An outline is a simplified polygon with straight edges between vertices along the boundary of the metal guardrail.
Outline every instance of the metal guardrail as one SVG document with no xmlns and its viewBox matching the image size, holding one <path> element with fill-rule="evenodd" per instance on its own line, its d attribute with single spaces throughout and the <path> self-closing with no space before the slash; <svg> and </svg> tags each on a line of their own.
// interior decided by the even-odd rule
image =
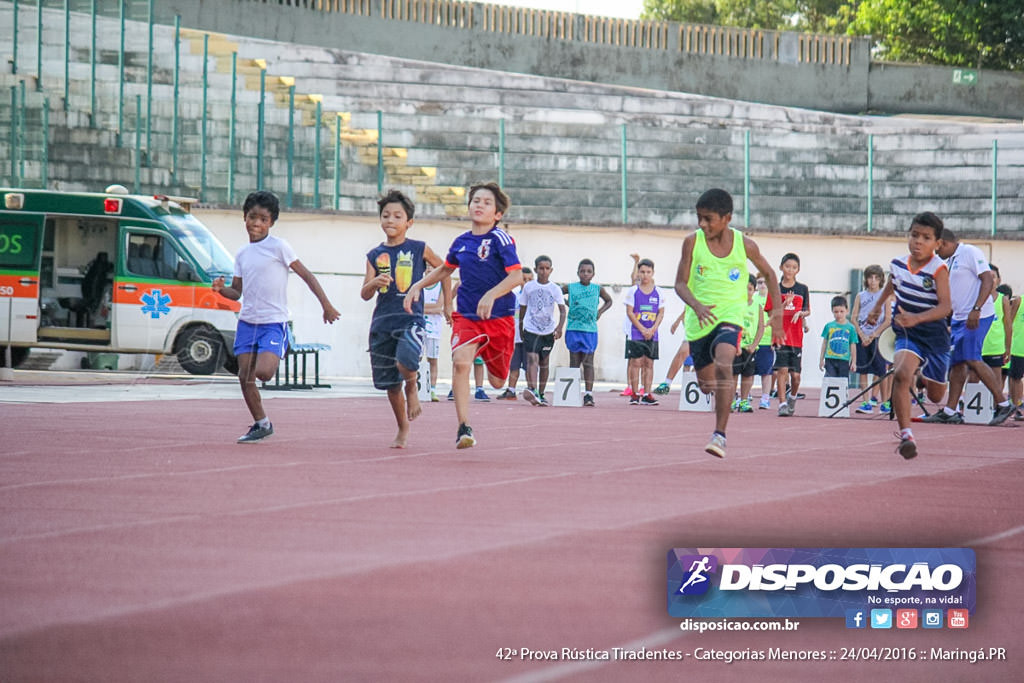
<svg viewBox="0 0 1024 683">
<path fill-rule="evenodd" d="M 66 111 L 81 127 L 95 128 L 98 119 L 117 120 L 117 146 L 125 148 L 135 192 L 144 187 L 143 172 L 165 162 L 172 187 L 149 188 L 154 191 L 198 192 L 204 200 L 232 203 L 239 198 L 239 177 L 282 193 L 288 207 L 341 207 L 347 184 L 402 185 L 418 172 L 424 197 L 433 197 L 467 178 L 498 177 L 502 184 L 530 174 L 530 160 L 556 159 L 571 174 L 575 162 L 603 184 L 608 223 L 637 221 L 642 209 L 671 214 L 671 209 L 655 205 L 646 186 L 655 157 L 636 150 L 648 140 L 637 125 L 613 123 L 605 127 L 564 124 L 541 145 L 520 142 L 540 135 L 517 122 L 494 119 L 492 132 L 472 136 L 461 149 L 416 148 L 419 130 L 445 130 L 441 118 L 379 111 L 340 111 L 318 96 L 303 95 L 294 78 L 282 94 L 282 76 L 268 76 L 268 64 L 259 65 L 259 104 L 238 102 L 237 89 L 256 89 L 239 70 L 237 50 L 218 71 L 208 50 L 211 35 L 201 33 L 202 67 L 181 79 L 180 52 L 185 40 L 178 28 L 147 40 L 145 54 L 126 52 L 124 33 L 151 27 L 150 0 L 138 3 L 127 27 L 124 9 L 98 31 L 96 3 L 90 0 L 91 14 L 66 11 L 64 7 L 23 12 L 17 29 L 34 38 L 52 30 L 50 45 L 63 41 L 62 62 L 47 62 L 52 70 L 69 74 L 71 62 L 86 63 L 94 74 L 99 52 L 117 45 L 118 83 L 77 80 L 79 93 L 88 88 L 88 104 Z M 43 186 L 74 181 L 52 173 L 51 109 L 66 109 L 71 79 L 44 72 L 28 50 L 22 68 L 12 68 L 16 82 L 0 100 L 0 145 L 6 143 L 7 161 L 0 169 L 0 178 L 12 186 Z M 958 177 L 946 181 L 951 198 L 962 197 L 973 215 L 991 215 L 991 235 L 998 233 L 1000 213 L 1021 216 L 1019 142 L 1000 160 L 999 140 L 987 139 L 972 147 L 951 150 L 972 158 L 968 163 L 938 167 Z M 837 166 L 801 159 L 796 165 L 840 170 L 849 177 L 834 203 L 855 195 L 863 200 L 858 229 L 874 231 L 879 217 L 893 211 L 893 189 L 914 184 L 886 177 L 899 172 L 883 136 L 856 132 L 859 151 Z M 790 151 L 769 136 L 747 130 L 727 143 L 716 141 L 721 156 L 732 159 L 720 165 L 736 192 L 744 226 L 758 223 L 758 209 L 774 199 L 761 188 L 773 178 L 763 160 L 774 150 L 805 157 L 808 144 L 796 139 Z M 682 45 L 744 59 L 775 51 L 769 32 L 691 29 Z M 173 62 L 173 120 L 152 132 L 150 104 L 154 68 L 167 69 Z M 480 4 L 421 0 L 388 0 L 383 6 L 422 19 L 424 6 L 456 11 Z M 411 153 L 422 159 L 458 151 L 460 168 L 426 168 L 400 161 Z M 521 29 L 542 32 L 558 27 L 545 19 L 580 15 L 522 13 L 503 8 L 490 16 L 541 18 L 542 22 Z M 307 10 L 333 11 L 366 9 L 370 0 L 304 3 Z M 808 197 L 830 202 L 827 179 L 801 178 Z M 178 114 L 184 106 L 199 107 L 198 130 L 185 135 Z M 674 145 L 705 145 L 706 131 L 679 128 Z M 267 111 L 287 110 L 286 134 L 279 127 L 268 134 Z M 836 53 L 829 58 L 842 59 L 842 43 L 814 44 L 810 38 L 803 49 Z M 70 33 L 88 34 L 88 55 L 69 49 Z M 200 96 L 183 100 L 177 84 L 182 80 L 201 86 Z M 228 130 L 227 154 L 213 149 L 213 129 Z M 230 91 L 227 119 L 215 119 L 210 98 L 225 105 Z M 639 28 L 643 22 L 597 22 L 592 26 Z M 580 152 L 577 163 L 571 148 L 596 143 L 600 152 Z M 143 75 L 137 66 L 129 81 L 124 64 L 147 64 Z M 287 152 L 274 157 L 268 144 L 283 150 L 287 140 Z M 1003 220 L 1002 232 L 1020 233 L 1019 225 L 1010 229 Z M 408 149 L 390 141 L 412 140 Z M 35 58 L 44 55 L 40 38 Z M 226 164 L 226 174 L 210 170 Z M 165 56 L 156 68 L 152 57 Z M 257 172 L 241 170 L 252 163 Z M 863 162 L 848 161 L 862 154 Z M 973 186 L 959 194 L 959 186 Z"/>
</svg>

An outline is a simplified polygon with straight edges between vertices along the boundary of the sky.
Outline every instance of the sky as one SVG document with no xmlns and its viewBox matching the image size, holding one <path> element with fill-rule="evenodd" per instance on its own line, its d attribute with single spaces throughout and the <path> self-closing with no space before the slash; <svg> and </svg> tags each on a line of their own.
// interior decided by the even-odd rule
<svg viewBox="0 0 1024 683">
<path fill-rule="evenodd" d="M 592 15 L 638 19 L 642 8 L 644 0 L 492 0 L 495 4 L 561 11 L 574 12 Z"/>
</svg>

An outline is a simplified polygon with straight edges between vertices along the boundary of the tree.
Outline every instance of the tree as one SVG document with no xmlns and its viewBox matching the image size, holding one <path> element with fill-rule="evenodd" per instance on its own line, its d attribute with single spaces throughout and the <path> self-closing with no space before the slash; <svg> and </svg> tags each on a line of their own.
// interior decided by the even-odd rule
<svg viewBox="0 0 1024 683">
<path fill-rule="evenodd" d="M 850 33 L 874 35 L 876 42 L 875 56 L 885 60 L 932 63 L 959 66 L 1017 69 L 1024 67 L 1024 28 L 1021 17 L 1024 12 L 1024 0 L 916 0 L 910 3 L 903 0 L 863 0 L 857 10 L 856 17 L 850 28 Z"/>
<path fill-rule="evenodd" d="M 692 23 L 707 23 L 746 28 L 757 28 L 779 30 L 805 30 L 818 32 L 843 33 L 854 13 L 843 9 L 851 4 L 849 0 L 645 0 L 642 18 L 652 20 L 667 20 Z"/>
<path fill-rule="evenodd" d="M 719 13 L 715 0 L 645 0 L 640 19 L 659 21 L 674 21 L 684 23 L 715 24 L 719 23 Z"/>
<path fill-rule="evenodd" d="M 1024 69 L 1024 0 L 645 0 L 642 18 L 739 27 L 872 36 L 875 42 L 874 53 L 876 59 L 999 69 Z"/>
</svg>

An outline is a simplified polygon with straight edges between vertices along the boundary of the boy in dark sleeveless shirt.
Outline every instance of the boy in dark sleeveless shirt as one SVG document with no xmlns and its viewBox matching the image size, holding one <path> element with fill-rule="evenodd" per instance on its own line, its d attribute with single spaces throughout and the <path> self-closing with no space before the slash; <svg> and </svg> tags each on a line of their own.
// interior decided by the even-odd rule
<svg viewBox="0 0 1024 683">
<path fill-rule="evenodd" d="M 369 343 L 374 388 L 386 390 L 398 427 L 398 432 L 391 444 L 391 448 L 404 448 L 407 443 L 411 423 L 421 412 L 417 391 L 417 375 L 426 332 L 422 300 L 417 300 L 409 313 L 402 307 L 410 286 L 422 278 L 427 266 L 436 267 L 444 263 L 424 242 L 407 238 L 406 234 L 413 222 L 414 204 L 399 190 L 392 190 L 378 201 L 381 225 L 387 239 L 367 254 L 366 273 L 360 293 L 363 300 L 377 299 L 371 323 Z M 450 299 L 450 278 L 442 279 L 442 299 L 447 312 Z"/>
</svg>

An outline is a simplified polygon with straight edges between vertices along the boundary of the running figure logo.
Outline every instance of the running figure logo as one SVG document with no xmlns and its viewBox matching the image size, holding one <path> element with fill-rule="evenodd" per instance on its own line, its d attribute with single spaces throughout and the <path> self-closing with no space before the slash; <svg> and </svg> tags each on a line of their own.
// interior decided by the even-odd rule
<svg viewBox="0 0 1024 683">
<path fill-rule="evenodd" d="M 707 592 L 711 584 L 707 575 L 716 571 L 718 563 L 716 555 L 694 555 L 680 558 L 680 564 L 685 567 L 688 562 L 689 568 L 686 577 L 677 592 L 682 595 L 699 595 Z"/>
</svg>

